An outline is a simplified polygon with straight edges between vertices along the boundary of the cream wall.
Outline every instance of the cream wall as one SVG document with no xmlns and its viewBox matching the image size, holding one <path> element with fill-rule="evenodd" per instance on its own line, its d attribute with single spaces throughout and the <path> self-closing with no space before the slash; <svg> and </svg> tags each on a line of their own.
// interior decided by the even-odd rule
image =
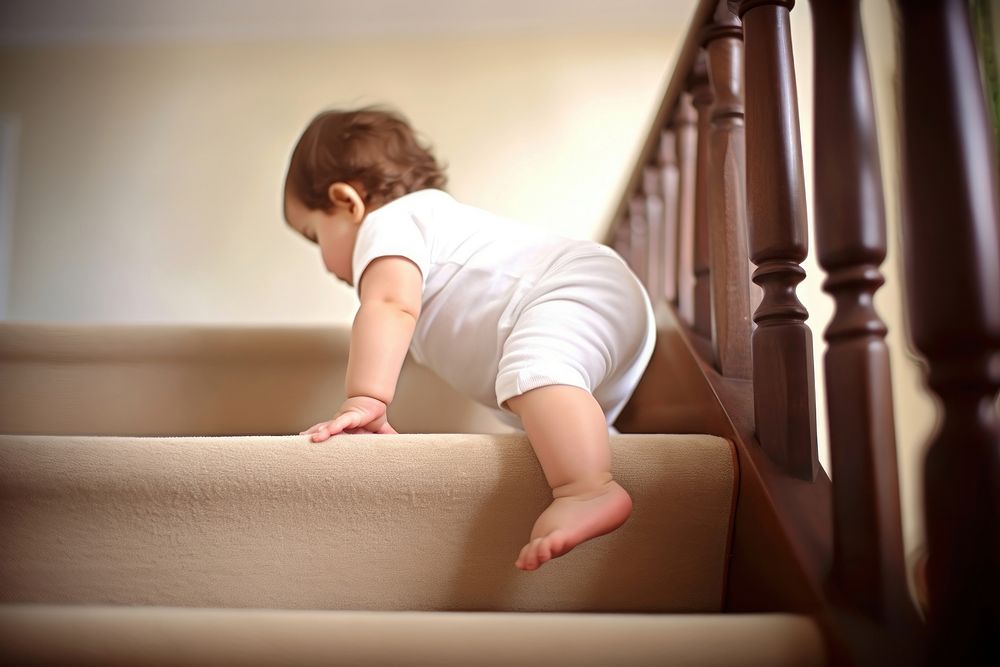
<svg viewBox="0 0 1000 667">
<path fill-rule="evenodd" d="M 18 184 L 14 204 L 8 319 L 119 322 L 350 322 L 357 303 L 351 289 L 323 272 L 316 251 L 282 225 L 279 196 L 289 152 L 308 119 L 323 107 L 386 102 L 404 111 L 449 165 L 451 192 L 466 201 L 577 238 L 599 237 L 655 106 L 686 18 L 673 27 L 597 33 L 391 37 L 293 41 L 6 48 L 0 54 L 0 110 L 19 119 Z"/>
</svg>

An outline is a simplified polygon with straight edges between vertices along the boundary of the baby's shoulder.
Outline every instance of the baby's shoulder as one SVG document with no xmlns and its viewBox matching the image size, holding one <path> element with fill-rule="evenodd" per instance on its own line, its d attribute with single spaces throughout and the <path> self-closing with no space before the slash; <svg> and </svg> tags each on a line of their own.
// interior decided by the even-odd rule
<svg viewBox="0 0 1000 667">
<path fill-rule="evenodd" d="M 431 188 L 426 188 L 408 193 L 388 203 L 385 207 L 393 206 L 402 207 L 417 207 L 429 202 L 435 203 L 440 202 L 455 201 L 451 195 L 443 190 Z"/>
</svg>

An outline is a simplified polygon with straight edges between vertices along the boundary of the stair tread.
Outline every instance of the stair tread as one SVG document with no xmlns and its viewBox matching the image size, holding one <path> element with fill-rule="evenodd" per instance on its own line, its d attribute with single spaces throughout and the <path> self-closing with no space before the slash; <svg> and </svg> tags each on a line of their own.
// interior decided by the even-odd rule
<svg viewBox="0 0 1000 667">
<path fill-rule="evenodd" d="M 85 657 L 138 665 L 193 664 L 269 665 L 274 664 L 328 664 L 333 655 L 341 665 L 508 665 L 512 664 L 583 665 L 824 665 L 822 638 L 814 621 L 807 616 L 779 613 L 755 614 L 607 614 L 297 610 L 35 605 L 0 605 L 0 646 L 5 654 L 40 656 L 56 662 L 60 656 Z"/>
</svg>

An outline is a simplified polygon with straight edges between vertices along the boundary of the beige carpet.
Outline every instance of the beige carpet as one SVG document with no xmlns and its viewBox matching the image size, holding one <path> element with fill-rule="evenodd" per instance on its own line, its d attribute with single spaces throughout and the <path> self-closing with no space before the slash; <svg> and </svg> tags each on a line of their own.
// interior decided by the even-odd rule
<svg viewBox="0 0 1000 667">
<path fill-rule="evenodd" d="M 567 665 L 824 665 L 823 643 L 812 619 L 782 614 L 720 615 L 738 476 L 731 442 L 701 435 L 622 435 L 611 438 L 614 476 L 633 496 L 635 511 L 625 525 L 530 573 L 513 567 L 535 519 L 552 498 L 528 441 L 408 359 L 389 415 L 401 436 L 342 436 L 318 445 L 293 434 L 328 416 L 342 395 L 349 331 L 345 328 L 0 323 L 0 434 L 0 484 L 0 664 L 133 666 L 170 665 Z"/>
<path fill-rule="evenodd" d="M 584 544 L 533 573 L 513 566 L 537 516 L 552 500 L 543 473 L 524 435 L 426 435 L 340 436 L 323 443 L 309 443 L 307 436 L 216 438 L 129 438 L 49 436 L 0 436 L 0 523 L 5 527 L 0 549 L 0 601 L 306 609 L 704 612 L 721 609 L 736 474 L 732 444 L 710 436 L 619 435 L 611 438 L 615 478 L 633 495 L 634 512 L 623 528 Z"/>
</svg>

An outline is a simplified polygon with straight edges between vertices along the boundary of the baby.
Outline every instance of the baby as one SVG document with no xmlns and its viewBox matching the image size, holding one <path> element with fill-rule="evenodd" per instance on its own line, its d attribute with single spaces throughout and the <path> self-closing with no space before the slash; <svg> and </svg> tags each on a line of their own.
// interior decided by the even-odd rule
<svg viewBox="0 0 1000 667">
<path fill-rule="evenodd" d="M 318 246 L 325 268 L 356 289 L 361 303 L 352 327 L 345 400 L 333 418 L 302 432 L 318 443 L 337 433 L 395 433 L 386 416 L 407 351 L 456 389 L 494 410 L 503 422 L 524 430 L 552 489 L 553 501 L 537 519 L 514 565 L 530 572 L 587 540 L 611 532 L 624 523 L 632 511 L 632 498 L 612 477 L 608 430 L 633 392 L 651 356 L 656 336 L 652 309 L 643 286 L 619 256 L 605 245 L 560 237 L 459 202 L 442 190 L 447 179 L 432 154 L 419 142 L 404 117 L 375 107 L 357 110 L 323 112 L 310 122 L 292 153 L 284 190 L 284 216 L 290 227 Z"/>
</svg>

